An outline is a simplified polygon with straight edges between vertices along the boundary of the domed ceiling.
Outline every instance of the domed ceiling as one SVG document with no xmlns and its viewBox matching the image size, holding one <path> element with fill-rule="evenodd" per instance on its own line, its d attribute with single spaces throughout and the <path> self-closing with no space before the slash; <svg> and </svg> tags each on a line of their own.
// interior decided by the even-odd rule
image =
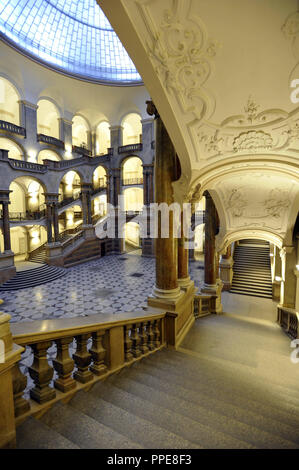
<svg viewBox="0 0 299 470">
<path fill-rule="evenodd" d="M 0 34 L 3 39 L 26 54 L 50 67 L 57 69 L 64 73 L 76 76 L 87 80 L 120 84 L 125 84 L 141 83 L 141 79 L 134 65 L 111 26 L 109 22 L 95 0 L 1 0 L 0 7 Z"/>
</svg>

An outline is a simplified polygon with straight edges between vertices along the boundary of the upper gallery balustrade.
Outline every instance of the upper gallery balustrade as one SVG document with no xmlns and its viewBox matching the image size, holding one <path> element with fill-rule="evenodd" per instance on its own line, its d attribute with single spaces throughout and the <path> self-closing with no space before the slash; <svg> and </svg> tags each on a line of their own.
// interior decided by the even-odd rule
<svg viewBox="0 0 299 470">
<path fill-rule="evenodd" d="M 120 154 L 130 152 L 138 151 L 142 151 L 143 147 L 142 143 L 134 143 L 136 144 L 131 144 L 123 146 L 119 146 L 118 149 L 118 153 Z"/>
<path fill-rule="evenodd" d="M 18 136 L 26 137 L 26 129 L 17 125 L 14 124 L 6 121 L 0 120 L 0 130 L 2 130 L 10 133 L 20 135 Z"/>
<path fill-rule="evenodd" d="M 37 134 L 37 141 L 40 142 L 48 144 L 56 147 L 57 148 L 64 150 L 65 146 L 64 142 L 58 139 L 47 135 L 41 134 Z"/>
</svg>

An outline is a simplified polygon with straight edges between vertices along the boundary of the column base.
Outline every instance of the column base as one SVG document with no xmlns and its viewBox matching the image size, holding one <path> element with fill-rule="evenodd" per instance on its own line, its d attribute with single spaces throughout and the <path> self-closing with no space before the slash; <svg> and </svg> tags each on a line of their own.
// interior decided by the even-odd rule
<svg viewBox="0 0 299 470">
<path fill-rule="evenodd" d="M 1 284 L 7 281 L 16 275 L 16 268 L 14 264 L 14 253 L 10 250 L 0 253 L 0 284 Z"/>
<path fill-rule="evenodd" d="M 179 299 L 182 295 L 182 293 L 180 287 L 173 289 L 166 290 L 158 288 L 159 287 L 154 286 L 152 294 L 154 298 L 162 299 L 175 300 Z"/>
<path fill-rule="evenodd" d="M 184 288 L 188 288 L 193 284 L 194 286 L 194 281 L 191 280 L 190 276 L 189 276 L 185 278 L 180 278 L 178 279 L 178 283 L 179 287 Z"/>
<path fill-rule="evenodd" d="M 202 288 L 200 290 L 201 293 L 211 295 L 215 300 L 214 304 L 212 308 L 212 312 L 210 313 L 220 314 L 223 312 L 223 308 L 221 302 L 221 293 L 223 286 L 222 280 L 218 280 L 216 284 L 204 284 Z"/>
</svg>

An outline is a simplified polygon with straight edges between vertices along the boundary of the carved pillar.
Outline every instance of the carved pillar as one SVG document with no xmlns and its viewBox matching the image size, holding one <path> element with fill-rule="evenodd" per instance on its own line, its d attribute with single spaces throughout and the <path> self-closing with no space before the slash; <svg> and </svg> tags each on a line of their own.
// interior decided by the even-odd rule
<svg viewBox="0 0 299 470">
<path fill-rule="evenodd" d="M 169 214 L 165 223 L 169 223 L 169 234 L 168 238 L 162 238 L 162 226 L 161 213 L 159 210 L 158 217 L 157 237 L 155 241 L 156 265 L 156 282 L 153 294 L 156 297 L 174 299 L 178 298 L 180 294 L 180 289 L 178 285 L 177 256 L 177 240 L 174 236 L 173 229 L 173 212 L 169 210 Z M 159 204 L 164 203 L 171 205 L 174 201 L 172 183 L 175 179 L 176 157 L 176 153 L 170 138 L 164 125 L 152 102 L 149 102 L 148 110 L 149 114 L 155 114 L 156 132 L 155 178 L 155 202 Z"/>
<path fill-rule="evenodd" d="M 84 225 L 92 225 L 92 217 L 91 198 L 92 184 L 90 183 L 81 183 L 82 206 L 83 224 Z"/>
<path fill-rule="evenodd" d="M 204 194 L 206 199 L 205 220 L 205 239 L 204 262 L 204 285 L 201 290 L 202 293 L 212 295 L 214 299 L 212 310 L 213 313 L 221 313 L 222 309 L 221 302 L 221 298 L 222 282 L 217 279 L 219 269 L 218 260 L 216 263 L 216 256 L 218 256 L 215 247 L 215 238 L 218 227 L 218 218 L 217 211 L 210 193 L 207 190 Z"/>
<path fill-rule="evenodd" d="M 194 284 L 194 282 L 190 280 L 189 271 L 189 251 L 187 245 L 187 240 L 184 235 L 184 221 L 183 210 L 181 213 L 181 235 L 178 241 L 178 282 L 179 286 L 185 288 L 190 286 Z"/>
</svg>

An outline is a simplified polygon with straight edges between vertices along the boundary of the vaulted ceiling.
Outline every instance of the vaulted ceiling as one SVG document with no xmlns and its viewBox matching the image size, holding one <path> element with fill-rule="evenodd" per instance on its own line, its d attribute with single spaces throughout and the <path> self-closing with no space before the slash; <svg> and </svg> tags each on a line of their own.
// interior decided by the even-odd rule
<svg viewBox="0 0 299 470">
<path fill-rule="evenodd" d="M 239 234 L 248 230 L 272 233 L 278 244 L 292 243 L 291 232 L 298 212 L 299 176 L 299 106 L 291 100 L 291 82 L 299 77 L 299 14 L 296 0 L 97 0 L 135 64 L 171 136 L 182 165 L 182 177 L 174 186 L 176 198 L 185 201 L 195 192 L 200 195 L 206 189 L 213 191 L 218 211 L 222 216 L 221 222 L 225 232 L 218 238 L 220 247 L 230 234 Z M 242 201 L 242 214 L 233 210 L 230 205 L 238 204 Z"/>
</svg>

